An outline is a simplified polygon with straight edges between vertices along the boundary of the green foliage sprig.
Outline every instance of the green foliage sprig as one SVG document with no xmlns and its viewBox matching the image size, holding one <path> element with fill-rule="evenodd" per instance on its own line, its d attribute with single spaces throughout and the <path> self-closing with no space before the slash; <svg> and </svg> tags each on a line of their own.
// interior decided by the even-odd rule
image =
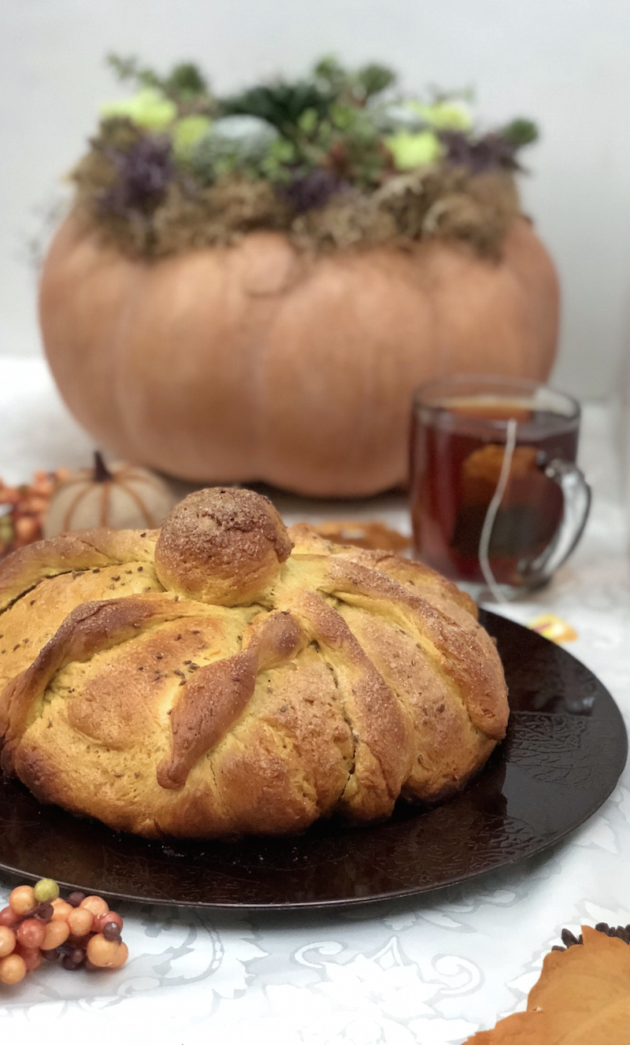
<svg viewBox="0 0 630 1045">
<path fill-rule="evenodd" d="M 121 81 L 132 81 L 139 87 L 147 87 L 159 89 L 168 97 L 179 102 L 185 102 L 192 99 L 211 98 L 208 82 L 194 63 L 182 63 L 175 65 L 168 75 L 162 77 L 149 67 L 142 67 L 137 58 L 132 56 L 125 58 L 112 53 L 107 56 L 107 62 Z"/>
</svg>

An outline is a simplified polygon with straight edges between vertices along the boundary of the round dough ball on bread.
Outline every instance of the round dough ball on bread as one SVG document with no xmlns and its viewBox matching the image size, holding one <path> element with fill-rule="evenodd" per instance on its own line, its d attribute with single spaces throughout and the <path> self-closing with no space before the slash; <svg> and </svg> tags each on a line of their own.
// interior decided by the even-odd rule
<svg viewBox="0 0 630 1045">
<path fill-rule="evenodd" d="M 164 587 L 181 595 L 217 605 L 236 606 L 255 601 L 274 581 L 282 564 L 290 555 L 292 544 L 279 514 L 268 499 L 250 490 L 220 487 L 193 492 L 173 509 L 163 524 L 155 553 L 156 572 Z"/>
</svg>

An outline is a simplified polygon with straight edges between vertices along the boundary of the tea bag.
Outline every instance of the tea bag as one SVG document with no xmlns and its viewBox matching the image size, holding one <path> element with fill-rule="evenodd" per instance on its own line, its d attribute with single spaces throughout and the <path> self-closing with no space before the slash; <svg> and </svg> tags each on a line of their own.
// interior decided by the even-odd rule
<svg viewBox="0 0 630 1045">
<path fill-rule="evenodd" d="M 491 443 L 473 452 L 462 463 L 462 478 L 464 498 L 474 500 L 477 492 L 481 493 L 484 499 L 487 495 L 487 484 L 491 484 L 494 492 L 501 474 L 505 452 L 505 445 Z M 509 465 L 508 489 L 512 480 L 525 477 L 537 470 L 538 451 L 535 446 L 515 446 Z M 483 484 L 483 490 L 477 491 L 476 484 Z"/>
<path fill-rule="evenodd" d="M 503 494 L 493 525 L 488 550 L 489 558 L 532 559 L 548 544 L 556 530 L 563 501 L 555 497 L 554 484 L 539 466 L 539 452 L 536 446 L 525 445 L 513 447 Z M 460 555 L 474 557 L 478 555 L 482 531 L 489 506 L 495 494 L 501 476 L 506 448 L 504 444 L 489 443 L 471 453 L 462 463 L 460 479 L 461 497 L 451 544 Z"/>
</svg>

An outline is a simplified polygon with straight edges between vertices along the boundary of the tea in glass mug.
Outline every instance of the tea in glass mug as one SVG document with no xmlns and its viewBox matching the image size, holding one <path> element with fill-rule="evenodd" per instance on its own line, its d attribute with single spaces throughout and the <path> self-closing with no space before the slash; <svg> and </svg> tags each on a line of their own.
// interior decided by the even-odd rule
<svg viewBox="0 0 630 1045">
<path fill-rule="evenodd" d="M 590 489 L 576 463 L 581 408 L 574 399 L 530 380 L 511 378 L 457 375 L 422 386 L 414 397 L 411 432 L 410 494 L 415 550 L 420 559 L 481 598 L 505 599 L 544 584 L 575 547 L 583 531 L 590 507 Z"/>
</svg>

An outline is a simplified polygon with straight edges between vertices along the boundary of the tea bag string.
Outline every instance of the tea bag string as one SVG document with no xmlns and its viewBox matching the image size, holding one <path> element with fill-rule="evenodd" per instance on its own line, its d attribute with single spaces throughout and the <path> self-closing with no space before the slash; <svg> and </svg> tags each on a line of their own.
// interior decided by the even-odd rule
<svg viewBox="0 0 630 1045">
<path fill-rule="evenodd" d="M 505 449 L 499 479 L 494 494 L 489 504 L 485 517 L 480 538 L 479 549 L 479 562 L 485 580 L 495 600 L 499 603 L 503 603 L 507 601 L 500 586 L 495 579 L 489 560 L 489 546 L 496 517 L 502 501 L 509 478 L 510 469 L 516 443 L 517 423 L 516 419 L 511 418 L 507 425 Z"/>
</svg>

